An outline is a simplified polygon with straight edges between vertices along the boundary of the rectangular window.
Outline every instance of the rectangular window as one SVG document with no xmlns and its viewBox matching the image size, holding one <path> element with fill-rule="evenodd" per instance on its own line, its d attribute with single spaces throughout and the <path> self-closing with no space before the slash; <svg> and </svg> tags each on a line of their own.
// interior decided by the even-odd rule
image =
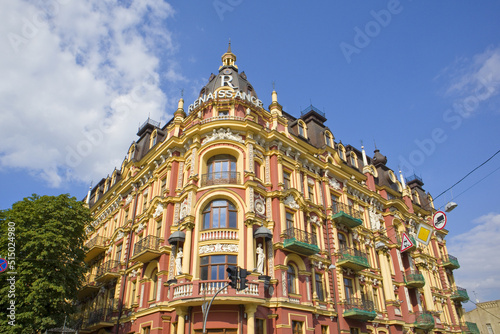
<svg viewBox="0 0 500 334">
<path fill-rule="evenodd" d="M 350 334 L 359 334 L 359 328 L 355 328 L 354 327 L 350 328 Z"/>
<path fill-rule="evenodd" d="M 297 321 L 292 321 L 292 333 L 295 334 L 303 334 L 303 322 Z"/>
<path fill-rule="evenodd" d="M 325 300 L 323 285 L 323 278 L 321 274 L 317 273 L 315 275 L 316 287 L 316 291 L 318 298 L 318 300 L 323 301 Z"/>
<path fill-rule="evenodd" d="M 491 323 L 486 323 L 486 327 L 488 332 L 488 334 L 494 334 L 494 333 Z"/>
<path fill-rule="evenodd" d="M 321 325 L 321 334 L 328 334 L 328 326 L 324 325 Z"/>
<path fill-rule="evenodd" d="M 131 291 L 131 298 L 130 296 L 131 301 L 131 305 L 134 305 L 135 304 L 136 292 L 136 281 L 134 281 L 132 282 Z"/>
<path fill-rule="evenodd" d="M 151 328 L 149 325 L 148 327 L 144 327 L 142 333 L 145 334 L 150 334 L 151 330 Z"/>
<path fill-rule="evenodd" d="M 264 319 L 260 319 L 256 318 L 255 321 L 255 334 L 264 334 L 264 327 L 265 321 Z"/>
<path fill-rule="evenodd" d="M 286 213 L 286 228 L 289 229 L 293 228 L 294 226 L 294 217 L 293 213 L 287 212 Z"/>
<path fill-rule="evenodd" d="M 285 171 L 283 173 L 284 184 L 284 188 L 285 190 L 290 189 L 291 185 L 291 174 L 289 172 Z"/>
<path fill-rule="evenodd" d="M 166 178 L 163 178 L 161 181 L 161 192 L 165 191 L 166 189 Z"/>
<path fill-rule="evenodd" d="M 344 278 L 344 282 L 345 296 L 347 301 L 351 300 L 351 298 L 355 298 L 354 297 L 353 280 L 348 278 Z"/>
<path fill-rule="evenodd" d="M 376 288 L 373 288 L 373 301 L 375 310 L 379 310 L 380 308 L 379 309 L 378 297 L 378 293 Z"/>
<path fill-rule="evenodd" d="M 118 261 L 120 261 L 121 258 L 122 248 L 123 243 L 119 245 L 118 244 L 115 256 L 115 260 Z"/>
<path fill-rule="evenodd" d="M 156 237 L 160 238 L 161 236 L 162 227 L 162 223 L 160 219 L 158 222 L 157 220 L 156 231 Z"/>
<path fill-rule="evenodd" d="M 308 183 L 308 189 L 309 199 L 314 202 L 314 185 L 312 185 Z"/>
<path fill-rule="evenodd" d="M 147 207 L 147 194 L 148 196 L 147 190 L 145 193 L 144 191 L 143 198 L 143 212 Z"/>
<path fill-rule="evenodd" d="M 255 177 L 260 179 L 260 173 L 261 175 L 260 170 L 261 166 L 260 165 L 257 161 L 256 163 L 255 161 L 254 166 Z"/>
</svg>

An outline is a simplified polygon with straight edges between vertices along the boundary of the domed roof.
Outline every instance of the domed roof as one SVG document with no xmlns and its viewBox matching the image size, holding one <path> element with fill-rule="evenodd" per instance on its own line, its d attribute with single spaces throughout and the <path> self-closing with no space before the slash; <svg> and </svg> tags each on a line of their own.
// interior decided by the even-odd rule
<svg viewBox="0 0 500 334">
<path fill-rule="evenodd" d="M 229 41 L 229 46 L 227 52 L 222 57 L 222 66 L 220 66 L 218 75 L 211 74 L 208 84 L 203 87 L 200 92 L 200 97 L 206 94 L 213 93 L 221 87 L 229 87 L 237 91 L 245 92 L 251 96 L 258 98 L 252 86 L 248 81 L 245 72 L 239 73 L 237 65 L 235 64 L 236 56 L 231 51 L 231 45 Z"/>
<path fill-rule="evenodd" d="M 375 153 L 373 158 L 372 159 L 372 164 L 376 167 L 383 166 L 381 165 L 386 165 L 387 161 L 387 157 L 381 154 L 379 150 L 377 149 L 373 152 Z"/>
</svg>

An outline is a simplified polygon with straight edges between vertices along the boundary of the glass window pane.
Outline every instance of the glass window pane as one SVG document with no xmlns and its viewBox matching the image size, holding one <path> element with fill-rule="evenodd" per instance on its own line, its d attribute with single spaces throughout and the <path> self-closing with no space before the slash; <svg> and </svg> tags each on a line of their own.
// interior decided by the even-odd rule
<svg viewBox="0 0 500 334">
<path fill-rule="evenodd" d="M 208 280 L 208 267 L 201 267 L 201 271 L 200 276 L 201 280 Z"/>
<path fill-rule="evenodd" d="M 204 219 L 203 228 L 205 229 L 209 229 L 210 227 L 210 213 L 206 213 L 205 215 L 204 213 Z"/>
<path fill-rule="evenodd" d="M 229 214 L 229 228 L 236 228 L 237 226 L 237 213 L 234 211 L 230 211 Z"/>
<path fill-rule="evenodd" d="M 222 171 L 229 171 L 229 161 L 224 161 L 220 164 L 222 164 Z"/>
<path fill-rule="evenodd" d="M 200 263 L 203 265 L 205 265 L 209 263 L 209 256 L 205 256 L 200 258 Z"/>
<path fill-rule="evenodd" d="M 231 169 L 229 170 L 233 171 L 236 171 L 236 163 L 237 162 L 233 161 L 231 163 Z"/>
<path fill-rule="evenodd" d="M 227 201 L 223 200 L 215 200 L 214 202 L 213 200 L 212 207 L 222 207 L 227 205 Z"/>
<path fill-rule="evenodd" d="M 223 265 L 219 265 L 218 268 L 218 278 L 216 278 L 222 280 L 225 279 L 225 266 Z"/>
<path fill-rule="evenodd" d="M 212 228 L 219 228 L 219 209 L 217 208 L 213 208 Z"/>
<path fill-rule="evenodd" d="M 227 263 L 231 265 L 232 264 L 234 264 L 234 266 L 237 262 L 237 256 L 235 255 L 228 255 L 227 258 L 228 258 L 228 262 Z"/>
<path fill-rule="evenodd" d="M 236 208 L 233 203 L 229 202 L 227 202 L 228 206 L 230 210 L 236 210 Z"/>
<path fill-rule="evenodd" d="M 220 223 L 219 227 L 222 228 L 226 228 L 227 226 L 227 208 L 220 208 Z"/>
<path fill-rule="evenodd" d="M 225 255 L 215 255 L 211 256 L 211 263 L 214 264 L 218 264 L 225 263 L 226 257 Z"/>
<path fill-rule="evenodd" d="M 209 279 L 214 280 L 218 279 L 217 278 L 217 266 L 212 266 L 211 269 L 211 275 Z"/>
</svg>

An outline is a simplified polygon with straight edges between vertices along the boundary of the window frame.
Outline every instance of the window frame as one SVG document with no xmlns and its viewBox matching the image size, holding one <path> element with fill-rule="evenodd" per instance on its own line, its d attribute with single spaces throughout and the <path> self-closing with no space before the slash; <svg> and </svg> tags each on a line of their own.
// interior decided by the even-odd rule
<svg viewBox="0 0 500 334">
<path fill-rule="evenodd" d="M 202 223 L 201 230 L 220 229 L 238 229 L 238 210 L 236 206 L 230 201 L 226 199 L 214 199 L 206 205 L 202 211 Z M 221 212 L 220 208 L 226 208 L 224 215 L 226 216 L 225 222 L 225 226 L 221 226 L 222 218 Z M 214 213 L 217 212 L 218 222 L 218 226 L 214 226 Z M 214 203 L 224 201 L 226 204 L 226 206 L 213 206 Z M 206 215 L 209 215 L 208 228 L 206 225 Z M 219 209 L 218 211 L 214 211 L 214 209 Z M 234 220 L 231 219 L 234 218 Z"/>
<path fill-rule="evenodd" d="M 237 255 L 229 254 L 210 254 L 212 255 L 200 256 L 200 280 L 208 281 L 209 280 L 224 280 L 228 278 L 227 268 L 230 266 L 237 266 Z M 222 256 L 226 257 L 225 258 L 224 262 L 212 262 L 213 258 Z M 215 271 L 215 272 L 218 278 L 212 278 L 212 274 L 214 273 L 212 269 L 214 267 L 218 268 Z M 223 278 L 218 277 L 221 274 L 220 269 L 221 265 L 223 268 L 222 275 L 223 273 Z M 203 263 L 203 259 L 208 259 L 208 263 Z M 206 278 L 203 268 L 207 267 L 206 274 Z M 229 262 L 233 260 L 234 258 L 234 262 Z"/>
</svg>

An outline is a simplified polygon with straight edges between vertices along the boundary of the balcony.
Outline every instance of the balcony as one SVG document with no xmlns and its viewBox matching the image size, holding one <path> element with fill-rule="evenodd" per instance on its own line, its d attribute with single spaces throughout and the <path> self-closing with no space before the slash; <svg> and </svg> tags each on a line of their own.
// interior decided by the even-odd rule
<svg viewBox="0 0 500 334">
<path fill-rule="evenodd" d="M 110 327 L 114 326 L 115 322 L 112 319 L 112 307 L 105 308 L 101 308 L 89 311 L 84 315 L 82 324 L 81 326 L 83 331 L 97 331 L 103 328 Z"/>
<path fill-rule="evenodd" d="M 471 334 L 480 334 L 480 330 L 478 328 L 477 324 L 472 322 L 467 322 L 465 323 L 468 330 Z"/>
<path fill-rule="evenodd" d="M 240 184 L 240 173 L 232 171 L 223 171 L 221 172 L 214 172 L 207 174 L 203 174 L 201 180 L 201 186 L 225 185 L 226 184 Z"/>
<path fill-rule="evenodd" d="M 405 282 L 408 288 L 420 288 L 424 286 L 425 284 L 425 280 L 423 275 L 422 274 L 415 271 L 411 271 L 411 272 L 405 274 Z"/>
<path fill-rule="evenodd" d="M 230 281 L 226 280 L 206 280 L 202 281 L 197 281 L 175 284 L 170 286 L 170 295 L 173 296 L 170 303 L 177 305 L 186 303 L 187 304 L 192 303 L 191 299 L 196 299 L 205 298 L 209 296 L 213 296 L 218 290 L 226 285 Z M 245 297 L 245 300 L 237 301 L 243 303 L 255 303 L 256 299 L 264 301 L 264 284 L 261 282 L 247 282 L 248 289 L 242 290 L 241 292 L 229 287 L 224 288 L 218 295 L 217 299 L 225 299 L 233 301 L 239 297 Z"/>
<path fill-rule="evenodd" d="M 415 318 L 414 325 L 417 328 L 425 330 L 429 330 L 434 328 L 435 324 L 434 317 L 431 313 L 423 311 L 424 312 L 415 312 L 414 314 Z"/>
<path fill-rule="evenodd" d="M 452 293 L 451 298 L 452 300 L 460 302 L 465 302 L 469 300 L 469 297 L 467 292 L 466 289 L 460 287 L 456 287 L 458 288 Z"/>
<path fill-rule="evenodd" d="M 443 267 L 450 269 L 456 269 L 460 268 L 460 266 L 457 258 L 451 255 L 449 255 L 443 259 Z"/>
<path fill-rule="evenodd" d="M 332 219 L 337 223 L 341 223 L 349 227 L 349 228 L 353 228 L 357 226 L 362 225 L 363 221 L 362 220 L 362 213 L 358 210 L 355 209 L 351 206 L 345 205 L 341 203 L 335 203 L 332 207 L 333 212 Z"/>
<path fill-rule="evenodd" d="M 105 242 L 106 244 L 107 239 L 101 236 L 97 236 L 89 240 L 85 245 L 85 247 L 89 249 L 88 250 L 85 257 L 85 262 L 88 262 L 93 258 L 102 253 L 106 251 Z"/>
<path fill-rule="evenodd" d="M 130 259 L 132 261 L 136 261 L 144 263 L 148 262 L 162 254 L 159 250 L 160 245 L 161 241 L 157 236 L 149 235 L 134 244 L 134 250 L 133 254 Z"/>
<path fill-rule="evenodd" d="M 312 234 L 308 232 L 295 228 L 288 228 L 285 232 L 284 237 L 285 239 L 283 244 L 285 249 L 304 255 L 310 255 L 317 254 L 320 250 L 317 244 L 317 238 L 316 234 Z"/>
<path fill-rule="evenodd" d="M 339 250 L 339 256 L 337 260 L 337 265 L 343 267 L 349 268 L 355 271 L 363 270 L 370 267 L 367 256 L 365 253 L 355 249 L 348 248 L 344 248 Z"/>
<path fill-rule="evenodd" d="M 345 307 L 343 314 L 344 318 L 359 320 L 364 321 L 369 321 L 375 319 L 377 315 L 376 311 L 374 310 L 374 306 L 373 301 L 355 298 L 351 298 L 344 301 Z"/>
<path fill-rule="evenodd" d="M 92 274 L 88 274 L 85 278 L 83 283 L 82 286 L 78 292 L 78 296 L 79 298 L 83 298 L 99 290 L 99 289 L 101 285 L 100 283 L 95 281 L 96 275 Z"/>
<path fill-rule="evenodd" d="M 104 282 L 120 277 L 120 262 L 118 261 L 113 260 L 109 260 L 100 266 L 97 271 L 96 276 L 96 280 L 100 282 Z"/>
</svg>

